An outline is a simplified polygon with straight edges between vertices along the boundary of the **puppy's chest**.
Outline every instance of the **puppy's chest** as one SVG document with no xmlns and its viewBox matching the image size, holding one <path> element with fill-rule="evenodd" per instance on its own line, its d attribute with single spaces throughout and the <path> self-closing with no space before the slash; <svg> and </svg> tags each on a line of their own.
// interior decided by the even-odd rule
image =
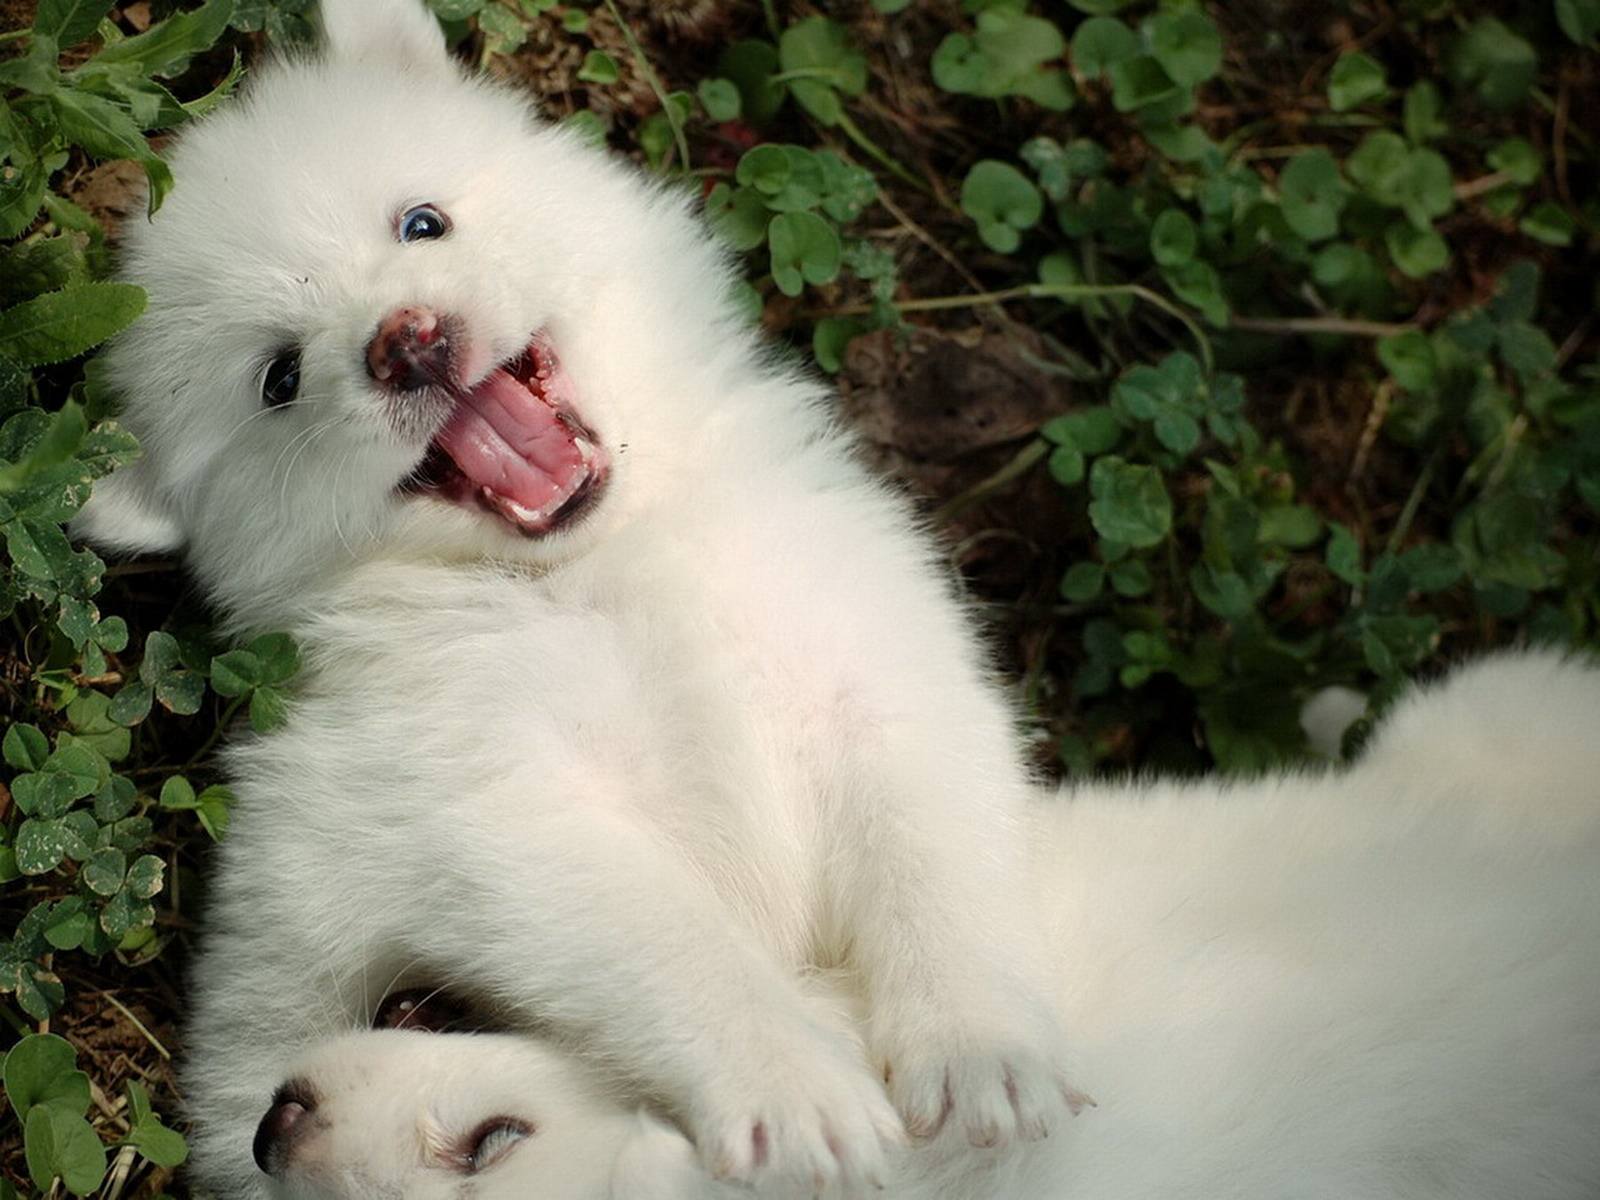
<svg viewBox="0 0 1600 1200">
<path fill-rule="evenodd" d="M 647 731 L 661 747 L 674 778 L 705 775 L 700 785 L 705 791 L 732 790 L 747 794 L 755 783 L 763 792 L 813 791 L 820 786 L 860 721 L 847 666 L 841 661 L 811 652 L 766 613 L 718 606 L 701 597 L 701 603 L 664 606 L 649 613 L 634 611 L 620 615 L 614 627 L 617 646 L 615 682 L 596 686 L 613 697 L 625 692 L 634 703 L 609 709 L 624 713 L 633 731 Z"/>
<path fill-rule="evenodd" d="M 722 797 L 806 793 L 818 788 L 861 722 L 847 670 L 763 612 L 725 603 L 717 591 L 660 572 L 643 574 L 628 587 L 550 594 L 494 591 L 480 603 L 365 627 L 362 646 L 343 646 L 306 708 L 299 734 L 315 741 L 331 763 L 363 760 L 368 779 L 388 777 L 399 787 L 450 780 L 452 789 L 493 786 L 514 775 L 541 797 L 604 797 L 608 790 L 666 817 L 689 793 L 699 798 L 693 809 Z"/>
</svg>

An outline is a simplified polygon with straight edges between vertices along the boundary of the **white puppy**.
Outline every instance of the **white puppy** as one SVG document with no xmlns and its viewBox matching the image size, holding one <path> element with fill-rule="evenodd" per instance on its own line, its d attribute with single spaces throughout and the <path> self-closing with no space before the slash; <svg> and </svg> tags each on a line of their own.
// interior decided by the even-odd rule
<svg viewBox="0 0 1600 1200">
<path fill-rule="evenodd" d="M 883 1200 L 1593 1200 L 1600 1187 L 1600 669 L 1544 654 L 1492 658 L 1403 703 L 1353 770 L 1246 782 L 1084 787 L 1039 805 L 1031 890 L 1050 923 L 1056 991 L 1101 1104 L 1095 1115 L 1013 1155 L 972 1156 L 943 1141 L 901 1152 Z M 262 1153 L 285 1200 L 415 1200 L 471 1194 L 477 1200 L 731 1200 L 749 1193 L 712 1182 L 676 1129 L 606 1093 L 570 1056 L 528 1037 L 382 1031 L 345 1034 L 306 1054 L 262 1129 Z"/>
<path fill-rule="evenodd" d="M 942 564 L 905 505 L 859 467 L 817 384 L 777 364 L 727 300 L 730 273 L 686 200 L 532 116 L 525 100 L 459 71 L 421 0 L 327 0 L 322 52 L 262 69 L 244 98 L 183 134 L 171 155 L 178 186 L 152 222 L 129 230 L 125 276 L 149 291 L 149 311 L 111 350 L 111 367 L 145 458 L 99 486 L 79 528 L 113 549 L 178 548 L 234 629 L 292 629 L 309 664 L 287 728 L 231 751 L 239 807 L 216 878 L 194 997 L 186 1079 L 200 1183 L 230 1197 L 260 1193 L 250 1134 L 288 1062 L 321 1032 L 366 1020 L 368 999 L 406 970 L 487 990 L 523 1026 L 558 1030 L 668 1102 L 712 1172 L 736 1180 L 870 1181 L 906 1128 L 986 1145 L 1045 1135 L 1075 1103 L 1018 881 L 1027 778 L 1008 711 Z M 793 980 L 803 964 L 844 962 L 864 979 L 870 1065 L 810 1010 Z"/>
</svg>

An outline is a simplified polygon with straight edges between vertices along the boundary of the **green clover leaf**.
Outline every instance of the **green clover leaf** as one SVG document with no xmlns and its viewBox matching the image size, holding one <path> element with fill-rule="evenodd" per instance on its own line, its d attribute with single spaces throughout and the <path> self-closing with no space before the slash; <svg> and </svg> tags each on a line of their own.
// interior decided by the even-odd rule
<svg viewBox="0 0 1600 1200">
<path fill-rule="evenodd" d="M 1216 25 L 1195 7 L 1160 11 L 1146 23 L 1144 28 L 1153 56 L 1173 82 L 1182 87 L 1193 87 L 1213 77 L 1220 68 L 1222 59 L 1222 41 Z"/>
<path fill-rule="evenodd" d="M 1328 151 L 1319 147 L 1296 155 L 1284 168 L 1277 181 L 1284 220 L 1295 233 L 1311 242 L 1324 240 L 1338 233 L 1339 217 L 1349 198 L 1349 189 L 1340 175 L 1338 165 Z"/>
<path fill-rule="evenodd" d="M 1334 65 L 1329 77 L 1327 89 L 1330 105 L 1334 112 L 1345 112 L 1369 101 L 1379 99 L 1388 93 L 1385 71 L 1379 62 L 1363 52 L 1356 51 L 1343 54 Z"/>
<path fill-rule="evenodd" d="M 1096 460 L 1090 475 L 1091 502 L 1089 508 L 1090 521 L 1102 538 L 1139 548 L 1157 545 L 1171 529 L 1172 504 L 1160 473 L 1155 467 L 1129 463 L 1118 456 L 1106 456 Z"/>
<path fill-rule="evenodd" d="M 854 47 L 842 26 L 821 16 L 813 16 L 788 27 L 780 37 L 778 49 L 779 62 L 788 87 L 803 108 L 824 125 L 837 126 L 843 116 L 843 104 L 838 93 L 856 97 L 866 90 L 867 62 L 865 55 Z"/>
<path fill-rule="evenodd" d="M 805 283 L 820 284 L 828 282 L 837 276 L 841 264 L 842 247 L 837 234 L 827 222 L 814 214 L 806 212 L 792 212 L 776 215 L 769 224 L 767 237 L 773 278 L 780 291 L 789 296 L 799 295 Z"/>
<path fill-rule="evenodd" d="M 995 160 L 981 160 L 970 169 L 963 183 L 960 200 L 961 209 L 977 223 L 980 237 L 990 248 L 1005 254 L 1015 250 L 1021 242 L 1021 233 L 1035 226 L 1043 214 L 1043 197 L 1038 188 L 1012 165 Z"/>
</svg>

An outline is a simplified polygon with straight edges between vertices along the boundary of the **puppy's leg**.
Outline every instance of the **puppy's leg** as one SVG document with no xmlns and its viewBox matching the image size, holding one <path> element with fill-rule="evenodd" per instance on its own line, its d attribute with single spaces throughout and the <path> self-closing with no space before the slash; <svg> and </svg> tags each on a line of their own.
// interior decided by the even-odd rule
<svg viewBox="0 0 1600 1200">
<path fill-rule="evenodd" d="M 833 857 L 841 874 L 839 924 L 862 970 L 869 999 L 868 1043 L 885 1074 L 891 1096 L 914 1136 L 929 1136 L 949 1125 L 978 1147 L 1045 1136 L 1055 1122 L 1088 1101 L 1068 1083 L 1063 1039 L 1052 1003 L 1041 942 L 1024 892 L 1020 822 L 1028 790 L 1002 706 L 977 687 L 939 693 L 938 709 L 885 716 L 852 766 L 859 782 L 841 780 L 840 843 Z"/>
<path fill-rule="evenodd" d="M 440 846 L 439 863 L 474 863 L 476 870 L 458 875 L 443 866 L 431 901 L 441 911 L 474 917 L 414 933 L 409 940 L 421 957 L 537 1020 L 581 1034 L 589 1046 L 675 1103 L 711 1172 L 734 1181 L 780 1178 L 816 1187 L 836 1182 L 852 1188 L 881 1178 L 885 1146 L 903 1137 L 900 1123 L 878 1080 L 844 1038 L 812 1018 L 796 984 L 681 858 L 624 815 L 589 808 L 543 818 L 539 840 L 518 850 L 522 861 L 508 861 L 504 848 Z M 481 837 L 494 823 L 483 821 L 462 832 Z"/>
</svg>

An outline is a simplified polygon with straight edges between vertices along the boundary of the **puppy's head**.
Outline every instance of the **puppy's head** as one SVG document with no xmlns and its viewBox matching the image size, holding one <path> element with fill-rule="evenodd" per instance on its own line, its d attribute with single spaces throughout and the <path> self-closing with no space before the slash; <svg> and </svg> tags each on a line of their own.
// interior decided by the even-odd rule
<svg viewBox="0 0 1600 1200">
<path fill-rule="evenodd" d="M 311 581 L 356 559 L 400 556 L 550 562 L 577 554 L 629 505 L 628 445 L 677 443 L 706 416 L 664 403 L 689 364 L 705 361 L 729 322 L 721 262 L 681 203 L 532 113 L 526 101 L 458 69 L 421 0 L 327 0 L 325 45 L 312 56 L 265 65 L 241 98 L 185 132 L 170 155 L 177 185 L 153 220 L 128 231 L 123 275 L 148 291 L 147 313 L 109 349 L 111 376 L 144 458 L 99 485 L 77 528 L 111 549 L 186 549 L 216 598 L 246 621 L 271 618 Z"/>
<path fill-rule="evenodd" d="M 525 1037 L 379 1030 L 356 1033 L 322 1043 L 299 1062 L 264 1114 L 254 1144 L 255 1157 L 279 1200 L 369 1200 L 400 1195 L 412 1200 L 467 1196 L 484 1200 L 701 1200 L 728 1195 L 702 1173 L 683 1135 L 653 1117 L 632 1112 L 596 1087 L 573 1061 Z"/>
</svg>

